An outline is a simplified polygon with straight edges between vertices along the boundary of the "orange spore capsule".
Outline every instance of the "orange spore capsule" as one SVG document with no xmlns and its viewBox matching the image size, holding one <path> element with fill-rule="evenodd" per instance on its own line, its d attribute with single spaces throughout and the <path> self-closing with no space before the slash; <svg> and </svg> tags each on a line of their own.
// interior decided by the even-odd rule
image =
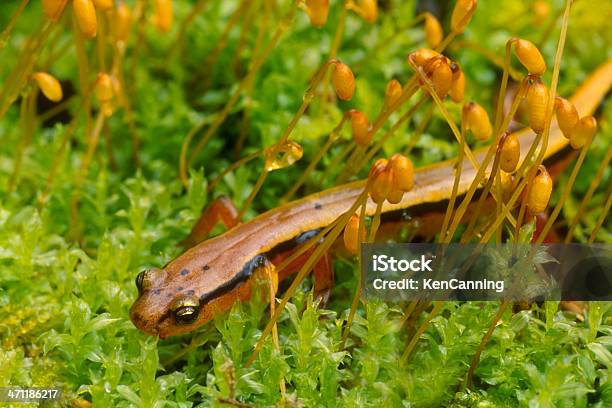
<svg viewBox="0 0 612 408">
<path fill-rule="evenodd" d="M 545 23 L 550 14 L 550 5 L 547 1 L 543 0 L 537 0 L 533 3 L 532 8 L 534 16 L 534 25 L 540 25 Z"/>
<path fill-rule="evenodd" d="M 563 134 L 567 139 L 570 139 L 574 129 L 579 120 L 579 116 L 577 111 L 575 107 L 571 102 L 564 98 L 557 96 L 555 99 L 555 106 L 557 119 L 559 127 Z"/>
<path fill-rule="evenodd" d="M 441 99 L 445 98 L 449 91 L 451 87 L 453 80 L 453 74 L 449 65 L 445 58 L 443 57 L 437 60 L 436 60 L 433 66 L 431 79 L 437 94 Z"/>
<path fill-rule="evenodd" d="M 507 135 L 505 139 L 501 148 L 500 157 L 500 166 L 503 171 L 507 173 L 513 172 L 518 164 L 520 157 L 520 144 L 517 136 L 513 133 Z"/>
<path fill-rule="evenodd" d="M 365 229 L 362 230 L 361 238 L 360 240 L 359 233 L 359 217 L 356 215 L 352 215 L 345 227 L 343 235 L 343 240 L 346 248 L 350 253 L 354 255 L 358 253 L 360 244 L 362 242 L 365 240 Z"/>
<path fill-rule="evenodd" d="M 166 32 L 170 31 L 172 25 L 173 17 L 173 7 L 172 0 L 155 0 L 154 5 L 153 23 L 159 31 Z"/>
<path fill-rule="evenodd" d="M 548 95 L 548 91 L 545 85 L 538 79 L 530 85 L 526 96 L 526 100 L 529 117 L 529 125 L 535 133 L 540 133 L 545 129 L 546 107 Z"/>
<path fill-rule="evenodd" d="M 433 50 L 425 48 L 416 51 L 411 54 L 412 57 L 414 61 L 417 66 L 424 66 L 425 63 L 431 59 L 440 55 L 439 53 Z"/>
<path fill-rule="evenodd" d="M 388 197 L 392 190 L 393 186 L 393 172 L 388 169 L 381 173 L 377 176 L 373 183 L 371 192 L 371 196 L 374 202 L 378 204 L 384 201 Z"/>
<path fill-rule="evenodd" d="M 394 190 L 398 190 L 403 192 L 410 191 L 414 185 L 414 168 L 410 159 L 403 155 L 396 153 L 389 159 L 389 165 L 393 171 L 394 175 Z"/>
<path fill-rule="evenodd" d="M 425 16 L 425 22 L 424 24 L 426 41 L 428 46 L 432 48 L 436 48 L 442 42 L 443 36 L 443 30 L 441 25 L 437 18 L 432 15 L 428 13 Z"/>
<path fill-rule="evenodd" d="M 544 166 L 540 165 L 538 168 L 538 173 L 531 184 L 528 196 L 527 206 L 532 214 L 538 214 L 544 211 L 547 207 L 551 196 L 553 183 L 551 178 Z"/>
<path fill-rule="evenodd" d="M 108 74 L 104 73 L 99 73 L 96 80 L 95 88 L 95 92 L 96 96 L 100 102 L 106 102 L 112 99 L 114 94 L 113 88 L 114 90 L 113 82 L 111 78 Z"/>
<path fill-rule="evenodd" d="M 492 126 L 486 111 L 482 106 L 474 102 L 467 102 L 463 108 L 463 120 L 465 128 L 471 131 L 477 139 L 483 141 L 488 139 L 492 133 Z"/>
<path fill-rule="evenodd" d="M 376 0 L 361 0 L 358 5 L 359 13 L 366 21 L 372 23 L 376 21 L 378 13 L 377 2 Z"/>
<path fill-rule="evenodd" d="M 527 69 L 530 74 L 541 76 L 546 70 L 546 64 L 540 52 L 536 46 L 528 40 L 518 39 L 515 44 L 515 51 L 518 58 L 522 65 Z"/>
<path fill-rule="evenodd" d="M 63 98 L 63 94 L 61 85 L 57 79 L 51 75 L 47 73 L 43 72 L 37 72 L 32 75 L 32 79 L 34 79 L 42 92 L 46 98 L 54 102 L 59 102 Z"/>
<path fill-rule="evenodd" d="M 396 79 L 391 79 L 388 83 L 386 87 L 384 102 L 385 106 L 393 106 L 399 99 L 403 91 L 402 86 Z"/>
<path fill-rule="evenodd" d="M 68 1 L 69 0 L 42 0 L 42 6 L 43 12 L 50 20 L 55 21 L 59 20 Z"/>
<path fill-rule="evenodd" d="M 355 110 L 350 113 L 351 117 L 351 122 L 352 134 L 354 142 L 358 145 L 364 147 L 370 143 L 372 136 L 370 132 L 370 125 L 367 117 L 364 113 Z"/>
<path fill-rule="evenodd" d="M 570 138 L 570 142 L 571 146 L 575 149 L 579 149 L 583 147 L 593 138 L 597 131 L 597 123 L 596 119 L 592 116 L 587 116 L 580 119 L 576 125 L 572 133 Z"/>
<path fill-rule="evenodd" d="M 477 0 L 457 0 L 456 4 L 451 17 L 451 30 L 456 33 L 462 33 L 466 27 L 469 23 L 476 9 L 477 5 Z"/>
<path fill-rule="evenodd" d="M 92 0 L 73 0 L 73 8 L 76 20 L 83 35 L 87 38 L 95 37 L 97 33 L 97 22 L 96 11 Z"/>
<path fill-rule="evenodd" d="M 346 7 L 351 10 L 352 10 L 368 22 L 372 23 L 376 20 L 378 13 L 377 0 L 358 0 L 356 1 L 350 1 L 346 3 Z"/>
<path fill-rule="evenodd" d="M 132 14 L 129 6 L 122 2 L 118 5 L 116 10 L 113 23 L 113 30 L 116 41 L 127 42 L 130 32 L 132 20 Z"/>
<path fill-rule="evenodd" d="M 95 95 L 100 105 L 102 111 L 106 116 L 110 116 L 113 111 L 112 100 L 114 96 L 114 92 L 115 86 L 112 79 L 109 74 L 103 73 L 99 73 L 96 79 L 94 90 Z"/>
<path fill-rule="evenodd" d="M 465 87 L 466 83 L 465 76 L 463 72 L 456 63 L 451 64 L 451 69 L 453 72 L 452 83 L 449 92 L 450 97 L 454 102 L 458 103 L 463 101 L 465 93 Z M 454 69 L 452 68 L 457 67 Z"/>
<path fill-rule="evenodd" d="M 329 0 L 306 0 L 305 3 L 306 7 L 306 11 L 309 17 L 311 25 L 318 28 L 323 26 L 326 22 L 328 17 L 329 11 Z"/>
<path fill-rule="evenodd" d="M 336 92 L 337 96 L 342 100 L 349 100 L 353 97 L 355 89 L 355 78 L 353 73 L 351 69 L 345 64 L 341 62 L 334 63 L 332 74 L 332 83 Z"/>
<path fill-rule="evenodd" d="M 113 0 L 93 0 L 94 3 L 96 8 L 97 9 L 101 11 L 106 11 L 112 9 L 113 5 Z"/>
<path fill-rule="evenodd" d="M 398 204 L 402 199 L 405 192 L 401 190 L 400 190 L 395 189 L 391 191 L 387 197 L 387 201 L 392 204 Z"/>
<path fill-rule="evenodd" d="M 382 203 L 392 191 L 393 187 L 393 173 L 390 168 L 386 159 L 378 159 L 373 165 L 369 174 L 369 178 L 371 182 L 370 195 L 373 201 L 378 204 Z"/>
<path fill-rule="evenodd" d="M 377 175 L 385 170 L 387 166 L 388 162 L 385 158 L 380 158 L 375 161 L 372 165 L 368 174 L 368 180 L 372 181 Z"/>
</svg>

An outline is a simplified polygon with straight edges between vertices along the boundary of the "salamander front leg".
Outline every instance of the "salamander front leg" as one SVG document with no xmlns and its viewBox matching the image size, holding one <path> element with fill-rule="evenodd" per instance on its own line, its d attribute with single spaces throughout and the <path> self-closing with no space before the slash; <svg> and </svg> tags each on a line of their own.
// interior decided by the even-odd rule
<svg viewBox="0 0 612 408">
<path fill-rule="evenodd" d="M 262 284 L 262 288 L 268 295 L 270 307 L 270 318 L 273 319 L 276 312 L 276 293 L 278 289 L 278 273 L 274 264 L 265 257 L 264 256 L 262 264 L 255 270 L 255 279 Z M 280 346 L 278 332 L 276 323 L 275 322 L 272 331 L 272 338 L 275 351 L 280 354 Z M 281 379 L 279 384 L 282 400 L 286 400 L 286 385 L 283 377 Z"/>
<path fill-rule="evenodd" d="M 266 298 L 270 297 L 271 307 L 273 307 L 273 300 L 275 296 L 278 289 L 278 273 L 275 265 L 265 256 L 261 256 L 262 260 L 259 266 L 255 269 L 254 274 L 255 280 L 261 284 L 263 284 L 262 289 L 264 289 L 265 297 Z"/>
<path fill-rule="evenodd" d="M 314 273 L 314 294 L 316 298 L 320 299 L 320 306 L 325 307 L 329 299 L 334 280 L 334 276 L 332 258 L 329 252 L 327 250 L 319 260 L 318 260 L 313 269 Z"/>
<path fill-rule="evenodd" d="M 231 200 L 227 197 L 221 196 L 214 200 L 202 210 L 202 214 L 192 229 L 190 233 L 179 245 L 185 248 L 189 248 L 206 239 L 208 235 L 219 221 L 223 223 L 227 229 L 230 229 L 238 224 L 238 211 Z"/>
</svg>

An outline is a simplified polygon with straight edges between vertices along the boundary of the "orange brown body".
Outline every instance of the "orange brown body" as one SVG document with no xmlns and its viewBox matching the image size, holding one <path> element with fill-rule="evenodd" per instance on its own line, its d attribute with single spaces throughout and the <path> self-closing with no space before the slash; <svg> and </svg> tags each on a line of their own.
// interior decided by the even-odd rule
<svg viewBox="0 0 612 408">
<path fill-rule="evenodd" d="M 275 208 L 231 229 L 227 232 L 198 244 L 167 264 L 163 269 L 153 269 L 137 277 L 141 287 L 140 294 L 130 310 L 130 316 L 135 325 L 144 332 L 163 338 L 192 331 L 211 320 L 216 315 L 230 308 L 237 299 L 244 299 L 249 296 L 255 270 L 265 262 L 265 257 L 273 258 L 279 248 L 306 233 L 326 227 L 347 211 L 363 191 L 365 181 L 357 181 L 311 195 Z M 397 204 L 383 203 L 382 212 L 386 213 L 444 201 L 449 198 L 453 187 L 455 159 L 415 169 L 414 174 L 414 186 Z M 612 84 L 612 61 L 606 64 L 590 77 L 571 99 L 581 115 L 591 114 Z M 569 143 L 554 120 L 551 127 L 546 159 L 563 150 Z M 476 174 L 476 169 L 469 163 L 465 163 L 457 194 L 465 194 Z M 530 129 L 524 129 L 514 133 L 520 142 L 522 161 L 536 136 Z M 174 306 L 178 302 L 195 312 L 193 320 L 183 321 L 177 315 Z M 377 205 L 369 199 L 367 204 L 366 215 L 373 215 Z M 485 148 L 474 152 L 476 159 L 482 161 L 486 152 Z"/>
</svg>

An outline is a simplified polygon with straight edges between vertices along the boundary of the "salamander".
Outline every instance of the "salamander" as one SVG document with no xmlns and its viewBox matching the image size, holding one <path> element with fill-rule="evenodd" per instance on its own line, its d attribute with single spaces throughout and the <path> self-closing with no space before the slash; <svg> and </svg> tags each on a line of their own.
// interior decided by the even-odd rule
<svg viewBox="0 0 612 408">
<path fill-rule="evenodd" d="M 342 185 L 295 200 L 268 211 L 213 238 L 206 240 L 187 250 L 162 268 L 154 268 L 141 272 L 136 279 L 139 295 L 130 310 L 130 317 L 135 326 L 146 333 L 164 338 L 189 332 L 210 321 L 217 314 L 230 308 L 236 300 L 248 298 L 255 270 L 266 262 L 267 257 L 278 248 L 284 248 L 313 231 L 317 231 L 329 225 L 349 209 L 364 189 L 365 181 L 361 180 Z M 405 194 L 398 204 L 385 203 L 382 207 L 382 213 L 388 213 L 447 200 L 453 188 L 455 159 L 417 168 L 415 172 L 414 188 Z M 604 64 L 586 80 L 571 98 L 580 115 L 592 114 L 612 85 L 612 60 Z M 553 119 L 545 157 L 549 158 L 567 147 L 568 142 Z M 464 162 L 458 194 L 465 194 L 477 172 L 469 162 Z M 521 157 L 524 158 L 535 137 L 531 129 L 526 128 L 516 132 L 521 144 Z M 475 158 L 481 162 L 486 154 L 486 148 L 474 151 Z M 371 216 L 375 213 L 376 204 L 368 200 L 366 213 Z"/>
</svg>

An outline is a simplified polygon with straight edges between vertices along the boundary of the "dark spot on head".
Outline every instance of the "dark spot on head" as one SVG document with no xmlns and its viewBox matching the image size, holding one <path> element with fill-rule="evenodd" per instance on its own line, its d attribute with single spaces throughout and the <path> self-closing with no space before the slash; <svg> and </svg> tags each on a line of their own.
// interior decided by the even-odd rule
<svg viewBox="0 0 612 408">
<path fill-rule="evenodd" d="M 315 202 L 314 208 L 317 210 L 319 210 L 323 208 L 322 204 L 321 204 L 317 202 L 316 204 Z"/>
<path fill-rule="evenodd" d="M 186 294 L 189 296 L 193 296 L 195 293 L 195 291 L 193 290 L 190 290 L 186 291 Z"/>
<path fill-rule="evenodd" d="M 158 295 L 161 293 L 161 289 L 154 289 L 153 292 L 153 294 Z"/>
<path fill-rule="evenodd" d="M 184 289 L 184 287 L 180 286 L 176 289 L 179 291 L 183 291 Z"/>
<path fill-rule="evenodd" d="M 189 272 L 189 270 L 185 269 L 183 269 L 180 271 L 180 275 L 184 276 L 188 274 Z"/>
<path fill-rule="evenodd" d="M 207 265 L 204 265 L 203 268 L 204 271 L 206 271 L 210 269 L 211 268 Z"/>
<path fill-rule="evenodd" d="M 142 316 L 138 313 L 134 313 L 132 316 L 133 321 L 142 321 Z"/>
</svg>

